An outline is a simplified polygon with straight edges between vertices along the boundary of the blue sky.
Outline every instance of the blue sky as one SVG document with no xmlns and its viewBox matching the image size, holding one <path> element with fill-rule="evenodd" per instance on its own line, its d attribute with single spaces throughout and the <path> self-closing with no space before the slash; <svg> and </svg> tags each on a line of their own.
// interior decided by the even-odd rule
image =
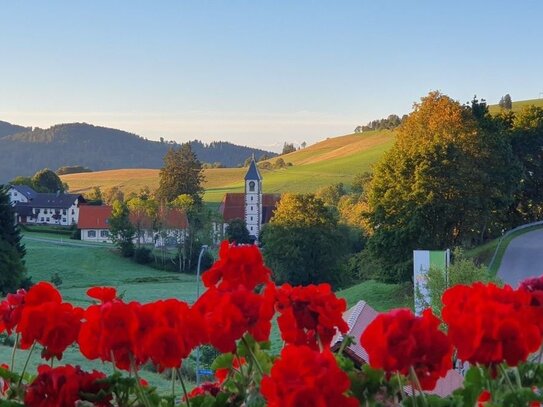
<svg viewBox="0 0 543 407">
<path fill-rule="evenodd" d="M 538 98 L 543 89 L 543 2 L 539 1 L 362 1 L 204 1 L 47 1 L 17 2 L 0 0 L 0 120 L 43 127 L 62 122 L 82 121 L 129 130 L 149 138 L 219 140 L 276 149 L 285 141 L 310 143 L 351 131 L 359 124 L 394 113 L 409 113 L 414 102 L 435 88 L 464 103 L 476 94 L 495 104 L 506 92 L 515 100 Z"/>
</svg>

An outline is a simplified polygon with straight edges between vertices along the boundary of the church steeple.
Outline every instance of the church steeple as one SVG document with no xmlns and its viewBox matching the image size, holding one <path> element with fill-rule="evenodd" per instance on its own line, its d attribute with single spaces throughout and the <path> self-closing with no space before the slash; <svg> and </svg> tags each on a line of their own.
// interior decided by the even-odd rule
<svg viewBox="0 0 543 407">
<path fill-rule="evenodd" d="M 255 162 L 254 153 L 245 176 L 245 220 L 249 234 L 258 240 L 260 234 L 262 223 L 262 177 Z"/>
</svg>

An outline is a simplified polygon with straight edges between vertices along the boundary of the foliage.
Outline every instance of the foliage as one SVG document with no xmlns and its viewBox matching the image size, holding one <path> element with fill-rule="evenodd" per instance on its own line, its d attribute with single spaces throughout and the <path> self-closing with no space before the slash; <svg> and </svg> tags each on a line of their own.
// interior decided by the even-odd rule
<svg viewBox="0 0 543 407">
<path fill-rule="evenodd" d="M 135 233 L 135 228 L 131 223 L 129 217 L 129 210 L 126 204 L 117 200 L 113 205 L 112 214 L 109 220 L 110 229 L 109 230 L 112 241 L 121 252 L 124 257 L 132 257 L 134 253 L 134 245 L 133 240 Z"/>
<path fill-rule="evenodd" d="M 12 292 L 30 282 L 26 280 L 26 272 L 23 259 L 27 251 L 21 241 L 22 238 L 19 227 L 14 222 L 15 218 L 10 203 L 6 187 L 0 185 L 0 292 L 4 295 L 9 292 Z"/>
<path fill-rule="evenodd" d="M 428 273 L 427 280 L 427 287 L 430 300 L 430 304 L 426 304 L 427 307 L 431 307 L 436 315 L 441 316 L 441 310 L 443 306 L 441 299 L 445 291 L 450 287 L 460 284 L 469 285 L 476 282 L 496 282 L 497 280 L 490 272 L 486 266 L 482 265 L 478 266 L 473 261 L 465 256 L 461 249 L 456 249 L 453 254 L 453 259 L 452 263 L 446 271 L 439 268 L 431 267 Z"/>
<path fill-rule="evenodd" d="M 143 264 L 147 264 L 151 262 L 152 261 L 151 254 L 151 250 L 145 247 L 137 247 L 134 251 L 134 259 L 136 263 Z"/>
<path fill-rule="evenodd" d="M 225 233 L 227 238 L 230 242 L 234 242 L 238 244 L 246 244 L 251 243 L 251 238 L 247 229 L 247 226 L 244 219 L 233 219 L 227 224 Z"/>
<path fill-rule="evenodd" d="M 322 187 L 315 192 L 315 196 L 323 201 L 327 206 L 336 207 L 343 196 L 347 194 L 343 183 L 338 183 L 336 184 L 332 184 L 328 186 Z"/>
<path fill-rule="evenodd" d="M 56 172 L 56 174 L 60 176 L 62 175 L 80 173 L 85 173 L 92 172 L 92 170 L 86 167 L 82 166 L 63 166 L 59 168 L 58 168 Z"/>
<path fill-rule="evenodd" d="M 346 235 L 338 225 L 336 218 L 330 210 L 325 206 L 323 201 L 310 194 L 304 195 L 284 194 L 270 223 L 264 227 L 261 238 L 267 263 L 274 271 L 274 280 L 279 283 L 288 282 L 294 284 L 306 285 L 311 283 L 330 282 L 334 284 L 339 281 L 340 262 L 347 253 L 349 244 L 345 240 Z"/>
<path fill-rule="evenodd" d="M 196 205 L 200 205 L 202 201 L 203 188 L 202 185 L 204 178 L 202 171 L 202 165 L 192 150 L 190 144 L 187 143 L 180 146 L 177 150 L 173 148 L 169 149 L 164 158 L 164 166 L 160 171 L 160 179 L 157 197 L 165 202 L 170 202 L 180 195 L 186 194 L 192 197 Z"/>
<path fill-rule="evenodd" d="M 281 154 L 282 155 L 288 154 L 296 151 L 296 149 L 293 143 L 289 143 L 285 142 L 283 146 L 283 148 Z"/>
<path fill-rule="evenodd" d="M 374 120 L 368 123 L 367 125 L 357 126 L 354 131 L 356 133 L 360 133 L 368 131 L 379 130 L 383 130 L 387 129 L 389 130 L 394 129 L 399 126 L 406 118 L 405 114 L 400 120 L 400 117 L 394 114 L 392 114 L 385 118 L 378 120 Z"/>
<path fill-rule="evenodd" d="M 50 192 L 48 193 L 65 192 L 65 187 L 57 174 L 53 171 L 47 168 L 45 168 L 35 173 L 32 178 L 32 182 L 36 191 L 41 192 Z"/>
<path fill-rule="evenodd" d="M 112 186 L 114 187 L 109 188 L 102 194 L 104 202 L 108 205 L 112 205 L 116 201 L 124 201 L 124 194 L 122 190 L 118 187 L 116 186 Z"/>
<path fill-rule="evenodd" d="M 511 96 L 508 94 L 507 94 L 501 98 L 498 105 L 499 105 L 500 108 L 507 110 L 511 110 L 513 106 Z"/>
<path fill-rule="evenodd" d="M 518 163 L 513 155 L 507 136 L 499 122 L 490 117 L 485 104 L 474 99 L 471 106 L 463 106 L 438 92 L 432 92 L 419 104 L 399 129 L 396 142 L 375 168 L 367 193 L 369 207 L 368 216 L 371 237 L 368 243 L 367 250 L 383 270 L 384 281 L 405 281 L 410 279 L 412 250 L 416 248 L 439 249 L 482 242 L 489 235 L 495 235 L 501 232 L 506 214 L 513 201 L 519 173 Z"/>
</svg>

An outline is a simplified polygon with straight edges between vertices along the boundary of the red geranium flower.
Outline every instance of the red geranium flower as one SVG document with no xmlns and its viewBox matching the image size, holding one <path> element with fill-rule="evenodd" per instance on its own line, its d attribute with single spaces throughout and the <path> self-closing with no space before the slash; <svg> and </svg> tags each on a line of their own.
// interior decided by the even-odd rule
<svg viewBox="0 0 543 407">
<path fill-rule="evenodd" d="M 227 241 L 223 241 L 220 248 L 219 255 L 219 260 L 214 263 L 213 266 L 202 275 L 202 279 L 206 287 L 216 286 L 223 290 L 237 289 L 240 285 L 249 290 L 253 290 L 256 286 L 270 282 L 271 271 L 263 263 L 262 256 L 257 246 L 251 245 L 238 245 L 231 244 Z"/>
<path fill-rule="evenodd" d="M 79 366 L 75 367 L 70 365 L 62 366 L 53 369 L 46 365 L 42 365 L 38 367 L 38 375 L 30 385 L 26 391 L 24 400 L 25 406 L 34 407 L 71 407 L 75 406 L 78 400 L 84 400 L 84 394 L 90 394 L 97 395 L 102 390 L 107 390 L 107 385 L 97 382 L 106 377 L 103 373 L 95 371 L 89 372 L 82 371 Z M 109 396 L 97 401 L 93 401 L 94 405 L 99 406 L 110 406 L 111 397 Z"/>
<path fill-rule="evenodd" d="M 497 364 L 505 361 L 511 366 L 515 366 L 520 362 L 526 360 L 529 354 L 537 350 L 541 343 L 541 334 L 538 320 L 534 318 L 531 309 L 532 295 L 524 290 L 513 290 L 510 286 L 498 287 L 494 284 L 475 283 L 471 286 L 459 285 L 451 288 L 445 292 L 442 298 L 444 306 L 442 311 L 443 319 L 449 327 L 448 334 L 458 351 L 458 356 L 461 360 L 488 365 Z"/>
<path fill-rule="evenodd" d="M 12 331 L 20 321 L 25 301 L 26 293 L 25 289 L 19 289 L 15 294 L 11 293 L 7 295 L 6 299 L 0 303 L 0 332 L 7 331 L 8 335 L 10 335 Z"/>
<path fill-rule="evenodd" d="M 87 295 L 92 298 L 97 299 L 103 303 L 107 302 L 112 301 L 117 297 L 117 292 L 115 288 L 109 287 L 93 287 L 87 290 Z"/>
<path fill-rule="evenodd" d="M 130 370 L 131 357 L 135 358 L 137 337 L 139 321 L 136 311 L 140 306 L 139 304 L 127 304 L 120 301 L 114 301 L 92 306 L 85 311 L 84 320 L 79 334 L 78 341 L 81 353 L 90 360 L 99 358 L 104 361 L 114 362 L 119 369 Z M 140 360 L 133 360 L 138 364 L 144 362 Z"/>
<path fill-rule="evenodd" d="M 322 352 L 316 351 L 307 346 L 286 345 L 282 350 L 280 358 L 275 361 L 269 376 L 264 376 L 261 383 L 261 391 L 267 402 L 268 407 L 335 406 L 354 407 L 359 405 L 357 399 L 344 394 L 350 389 L 350 382 L 347 374 L 340 369 L 332 353 L 326 349 Z"/>
<path fill-rule="evenodd" d="M 346 309 L 346 301 L 335 296 L 329 284 L 312 285 L 304 287 L 293 287 L 288 284 L 284 284 L 276 292 L 276 308 L 280 315 L 277 319 L 282 338 L 286 343 L 300 345 L 307 345 L 316 350 L 319 348 L 318 340 L 323 347 L 329 347 L 331 341 L 338 330 L 343 333 L 347 332 L 348 326 L 342 317 Z"/>
<path fill-rule="evenodd" d="M 221 389 L 219 383 L 213 382 L 203 382 L 200 386 L 196 387 L 187 395 L 189 399 L 195 398 L 195 397 L 208 394 L 214 397 L 218 395 Z M 186 401 L 186 397 L 183 397 L 183 400 Z"/>
<path fill-rule="evenodd" d="M 21 335 L 21 348 L 28 349 L 35 341 L 44 346 L 42 356 L 47 359 L 54 357 L 61 359 L 64 350 L 76 340 L 78 336 L 83 312 L 81 308 L 75 307 L 68 303 L 62 303 L 62 298 L 56 289 L 48 283 L 38 283 L 30 289 L 25 297 L 20 319 L 16 329 Z"/>
<path fill-rule="evenodd" d="M 452 366 L 452 355 L 453 349 L 449 340 L 445 334 L 438 329 L 440 322 L 429 310 L 424 311 L 422 317 L 417 317 L 408 309 L 398 309 L 380 315 L 370 323 L 360 338 L 361 344 L 368 353 L 370 366 L 380 368 L 389 373 L 399 372 L 404 375 L 408 375 L 411 367 L 414 369 L 423 390 L 432 390 L 440 377 L 444 377 Z"/>
<path fill-rule="evenodd" d="M 248 332 L 258 341 L 265 341 L 269 339 L 271 328 L 271 320 L 274 313 L 273 306 L 274 300 L 272 284 L 265 287 L 264 294 L 257 294 L 240 286 L 236 290 L 228 291 L 222 291 L 213 287 L 208 289 L 198 300 L 194 305 L 194 309 L 201 317 L 205 324 L 207 333 L 207 341 L 222 352 L 233 352 L 236 346 L 235 342 Z"/>
</svg>

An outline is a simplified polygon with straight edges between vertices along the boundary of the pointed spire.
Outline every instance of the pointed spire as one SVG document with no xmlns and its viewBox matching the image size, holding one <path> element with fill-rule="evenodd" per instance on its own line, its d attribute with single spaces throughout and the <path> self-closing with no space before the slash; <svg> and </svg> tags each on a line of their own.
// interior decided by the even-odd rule
<svg viewBox="0 0 543 407">
<path fill-rule="evenodd" d="M 248 180 L 256 180 L 261 181 L 262 177 L 259 171 L 255 161 L 254 152 L 247 172 L 245 178 L 246 182 Z"/>
</svg>

